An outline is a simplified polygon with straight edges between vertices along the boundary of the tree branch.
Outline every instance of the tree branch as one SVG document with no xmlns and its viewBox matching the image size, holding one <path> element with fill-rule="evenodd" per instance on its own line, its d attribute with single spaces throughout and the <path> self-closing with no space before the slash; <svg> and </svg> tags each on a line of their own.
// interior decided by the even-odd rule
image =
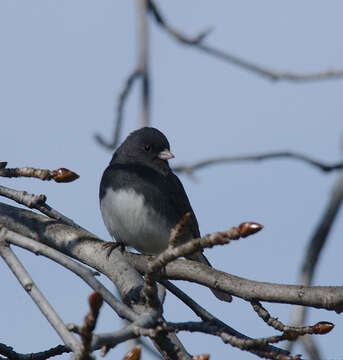
<svg viewBox="0 0 343 360">
<path fill-rule="evenodd" d="M 83 262 L 108 276 L 117 286 L 124 299 L 138 287 L 144 285 L 141 277 L 129 265 L 128 261 L 141 273 L 146 273 L 148 269 L 148 258 L 144 256 L 130 253 L 122 253 L 118 250 L 114 250 L 108 260 L 107 253 L 99 239 L 83 231 L 44 217 L 26 210 L 0 203 L 0 224 L 25 236 L 29 236 Z M 343 287 L 337 286 L 319 286 L 309 287 L 297 285 L 284 285 L 253 281 L 235 276 L 210 268 L 203 264 L 187 260 L 175 260 L 171 263 L 167 264 L 163 272 L 158 276 L 162 279 L 186 280 L 224 291 L 247 300 L 258 299 L 262 301 L 303 305 L 335 311 L 339 313 L 343 310 Z"/>
<path fill-rule="evenodd" d="M 50 259 L 68 269 L 81 278 L 95 291 L 100 294 L 113 310 L 121 317 L 131 321 L 138 320 L 139 316 L 127 306 L 122 303 L 100 282 L 94 278 L 94 273 L 88 268 L 76 262 L 67 256 L 48 246 L 12 231 L 8 230 L 4 227 L 1 228 L 0 234 L 3 234 L 5 240 L 9 243 L 30 251 L 37 255 L 42 255 Z"/>
<path fill-rule="evenodd" d="M 328 172 L 341 169 L 343 168 L 343 162 L 339 162 L 332 164 L 328 164 L 314 159 L 306 155 L 299 153 L 288 151 L 283 151 L 279 152 L 274 152 L 258 154 L 243 155 L 233 156 L 225 156 L 201 160 L 197 162 L 190 164 L 184 164 L 173 167 L 174 172 L 184 173 L 188 175 L 192 175 L 194 171 L 199 170 L 205 167 L 214 165 L 230 163 L 238 162 L 255 161 L 262 161 L 272 159 L 281 158 L 289 158 L 299 160 L 304 162 L 315 167 L 324 172 Z"/>
<path fill-rule="evenodd" d="M 255 311 L 262 320 L 267 324 L 277 330 L 281 331 L 289 337 L 293 342 L 297 337 L 310 334 L 325 334 L 329 332 L 333 329 L 334 325 L 331 323 L 323 321 L 319 322 L 312 326 L 301 326 L 297 327 L 284 325 L 283 323 L 276 318 L 271 317 L 268 311 L 257 301 L 252 301 L 251 303 Z"/>
<path fill-rule="evenodd" d="M 41 180 L 46 180 L 48 181 L 53 180 L 56 182 L 71 182 L 79 178 L 79 175 L 72 171 L 65 168 L 60 168 L 56 170 L 40 169 L 29 167 L 24 167 L 22 168 L 0 168 L 0 176 L 9 178 L 16 177 L 26 177 L 37 178 Z"/>
<path fill-rule="evenodd" d="M 114 150 L 118 146 L 120 138 L 122 126 L 123 118 L 124 106 L 134 83 L 142 74 L 140 69 L 135 69 L 128 77 L 122 90 L 119 95 L 117 103 L 117 107 L 115 123 L 112 141 L 108 142 L 99 134 L 95 134 L 95 140 L 102 146 L 110 150 Z"/>
<path fill-rule="evenodd" d="M 143 285 L 143 281 L 141 277 L 131 265 L 127 261 L 123 255 L 118 249 L 113 251 L 110 257 L 107 257 L 107 252 L 103 245 L 105 243 L 88 232 L 72 227 L 27 210 L 16 208 L 6 204 L 0 203 L 0 223 L 9 229 L 31 238 L 55 249 L 82 262 L 104 274 L 115 284 L 125 302 L 127 302 L 137 314 L 150 314 L 153 318 L 155 311 L 140 302 L 140 296 L 137 297 Z M 190 357 L 174 333 L 170 333 L 166 336 L 158 336 L 153 339 L 153 342 L 165 359 L 190 359 Z"/>
<path fill-rule="evenodd" d="M 84 360 L 89 359 L 91 350 L 91 344 L 93 337 L 93 332 L 95 328 L 101 308 L 103 303 L 103 299 L 99 293 L 93 292 L 88 299 L 89 307 L 89 311 L 85 317 L 82 325 L 79 329 L 78 333 L 81 337 L 82 343 L 82 349 L 78 356 L 75 360 Z"/>
<path fill-rule="evenodd" d="M 298 279 L 298 284 L 308 286 L 312 284 L 314 274 L 320 254 L 328 238 L 329 233 L 343 201 L 343 172 L 341 172 L 332 190 L 331 196 L 324 212 L 309 242 L 305 251 L 300 273 Z M 306 308 L 300 306 L 292 307 L 291 316 L 291 323 L 295 326 L 301 326 L 304 324 L 307 312 Z M 319 351 L 316 347 L 315 342 L 304 338 L 306 343 L 305 348 L 315 357 L 319 358 Z M 287 347 L 291 350 L 293 344 L 288 342 Z"/>
<path fill-rule="evenodd" d="M 132 87 L 136 80 L 141 79 L 141 109 L 139 127 L 148 126 L 150 121 L 150 82 L 148 58 L 149 45 L 147 15 L 147 0 L 136 0 L 137 16 L 137 64 L 135 69 L 128 77 L 122 90 L 119 95 L 117 106 L 115 123 L 112 141 L 108 142 L 99 134 L 95 134 L 95 140 L 102 146 L 110 150 L 114 150 L 119 144 L 123 119 L 123 114 L 124 106 Z"/>
<path fill-rule="evenodd" d="M 224 343 L 228 343 L 233 346 L 246 351 L 251 352 L 257 355 L 262 358 L 264 358 L 276 360 L 280 359 L 287 360 L 299 360 L 301 356 L 280 355 L 279 353 L 269 352 L 255 349 L 259 347 L 264 347 L 272 343 L 277 343 L 284 340 L 288 338 L 286 334 L 272 336 L 267 338 L 247 339 L 238 338 L 229 334 L 225 332 L 225 330 L 210 322 L 185 322 L 183 323 L 169 323 L 166 325 L 166 329 L 177 331 L 201 332 L 206 334 L 213 335 L 220 337 Z"/>
<path fill-rule="evenodd" d="M 142 315 L 139 319 L 120 329 L 116 331 L 108 333 L 100 334 L 95 334 L 92 339 L 91 348 L 94 349 L 98 349 L 104 346 L 107 348 L 106 352 L 111 348 L 115 347 L 117 345 L 130 339 L 136 338 L 140 336 L 144 330 L 154 326 L 156 318 L 154 318 L 149 315 Z"/>
<path fill-rule="evenodd" d="M 218 232 L 206 235 L 204 237 L 192 239 L 185 243 L 178 244 L 178 239 L 182 234 L 184 227 L 190 219 L 190 213 L 186 213 L 181 219 L 179 223 L 171 230 L 169 241 L 169 245 L 166 250 L 165 250 L 148 263 L 148 270 L 145 275 L 145 285 L 143 290 L 151 306 L 156 307 L 160 304 L 156 300 L 156 296 L 155 275 L 169 263 L 180 257 L 186 257 L 200 250 L 218 245 L 228 244 L 231 240 L 237 240 L 241 237 L 247 237 L 261 230 L 263 226 L 257 223 L 251 222 L 245 222 L 239 225 L 239 227 L 233 227 L 225 232 Z M 228 296 L 226 301 L 232 302 L 232 297 L 228 294 L 224 294 Z"/>
<path fill-rule="evenodd" d="M 137 11 L 137 15 L 138 47 L 138 54 L 137 67 L 140 72 L 142 77 L 141 100 L 141 112 L 140 127 L 148 126 L 149 122 L 150 110 L 150 82 L 148 60 L 149 43 L 148 24 L 147 19 L 148 5 L 147 0 L 136 0 Z"/>
<path fill-rule="evenodd" d="M 35 284 L 30 276 L 11 249 L 6 241 L 6 231 L 2 228 L 0 231 L 0 255 L 16 277 L 22 286 L 28 293 L 46 318 L 61 338 L 67 347 L 73 350 L 74 354 L 80 353 L 80 344 L 73 335 L 69 332 L 61 319 L 51 306 Z"/>
<path fill-rule="evenodd" d="M 143 285 L 142 279 L 129 264 L 130 263 L 141 273 L 146 273 L 148 269 L 148 257 L 130 253 L 122 253 L 117 249 L 112 252 L 111 256 L 107 260 L 107 253 L 102 241 L 90 234 L 83 231 L 55 221 L 23 209 L 0 203 L 0 223 L 12 230 L 46 244 L 92 267 L 108 276 L 116 285 L 124 299 L 129 296 L 138 287 Z M 258 299 L 262 301 L 303 305 L 335 311 L 339 313 L 343 310 L 343 287 L 337 286 L 319 286 L 309 287 L 297 285 L 285 285 L 253 281 L 225 273 L 196 262 L 187 260 L 176 260 L 166 265 L 163 273 L 159 274 L 160 279 L 186 280 L 224 291 L 247 300 Z"/>
<path fill-rule="evenodd" d="M 185 280 L 222 291 L 249 301 L 257 299 L 268 302 L 295 304 L 336 311 L 338 313 L 343 312 L 343 287 L 335 286 L 314 286 L 310 287 L 298 285 L 288 285 L 253 281 L 219 271 L 202 264 L 192 261 L 178 259 L 166 265 L 163 272 L 159 274 L 158 280 L 162 279 L 177 280 Z M 144 274 L 148 269 L 148 257 L 131 253 L 126 253 L 125 256 L 128 260 L 140 273 Z"/>
<path fill-rule="evenodd" d="M 20 191 L 9 188 L 4 186 L 0 186 L 0 195 L 12 200 L 18 203 L 34 209 L 38 210 L 45 215 L 49 217 L 57 220 L 69 225 L 77 228 L 82 229 L 82 227 L 69 218 L 65 216 L 56 210 L 51 207 L 46 203 L 47 197 L 43 194 L 38 195 L 30 194 L 25 191 Z"/>
<path fill-rule="evenodd" d="M 251 339 L 251 338 L 239 332 L 223 322 L 210 313 L 202 307 L 186 294 L 169 281 L 165 280 L 162 280 L 161 283 L 171 292 L 183 302 L 190 307 L 193 312 L 203 320 L 214 324 L 223 329 L 227 334 L 231 335 L 240 339 Z M 256 349 L 256 351 L 271 352 L 286 355 L 290 354 L 288 351 L 269 345 L 264 346 L 260 346 L 260 349 Z"/>
<path fill-rule="evenodd" d="M 205 37 L 209 31 L 202 32 L 194 38 L 187 37 L 170 25 L 152 0 L 148 1 L 150 13 L 154 18 L 157 24 L 165 31 L 176 40 L 183 44 L 198 50 L 239 67 L 243 69 L 273 81 L 288 81 L 299 82 L 314 81 L 339 78 L 343 77 L 343 70 L 330 70 L 312 73 L 306 73 L 278 72 L 251 62 L 232 54 L 203 43 Z"/>
<path fill-rule="evenodd" d="M 59 345 L 57 346 L 41 352 L 24 354 L 18 353 L 13 350 L 13 348 L 8 346 L 4 344 L 0 344 L 0 354 L 5 356 L 7 360 L 45 360 L 51 357 L 52 357 L 64 354 L 62 353 L 68 353 L 72 351 L 64 345 Z"/>
<path fill-rule="evenodd" d="M 283 359 L 295 360 L 300 358 L 299 355 L 295 356 L 280 355 L 281 354 L 270 352 L 266 352 L 262 350 L 256 350 L 255 348 L 266 346 L 272 343 L 277 343 L 281 341 L 288 340 L 294 341 L 297 337 L 309 334 L 325 334 L 331 331 L 334 326 L 330 323 L 317 323 L 316 325 L 307 327 L 290 329 L 284 332 L 280 335 L 276 335 L 268 337 L 252 339 L 246 339 L 238 338 L 229 334 L 221 327 L 209 321 L 205 321 L 201 322 L 166 323 L 165 329 L 170 329 L 176 331 L 180 331 L 201 332 L 212 335 L 219 336 L 225 343 L 229 343 L 233 346 L 250 352 L 254 349 L 255 354 L 261 357 L 272 359 L 278 359 L 282 356 Z"/>
<path fill-rule="evenodd" d="M 155 273 L 159 271 L 174 260 L 180 257 L 187 256 L 205 248 L 210 248 L 216 245 L 224 245 L 229 243 L 233 240 L 237 240 L 241 237 L 245 237 L 257 232 L 264 227 L 258 223 L 247 222 L 242 224 L 238 227 L 233 227 L 225 232 L 217 232 L 203 236 L 202 238 L 196 238 L 178 246 L 172 243 L 171 242 L 167 249 L 160 254 L 152 261 L 148 264 L 149 268 L 148 273 Z"/>
</svg>

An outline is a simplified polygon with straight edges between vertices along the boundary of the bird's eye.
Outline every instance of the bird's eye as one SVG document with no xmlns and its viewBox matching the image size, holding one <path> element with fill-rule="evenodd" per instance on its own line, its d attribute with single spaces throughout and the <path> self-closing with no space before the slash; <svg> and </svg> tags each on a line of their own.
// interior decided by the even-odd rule
<svg viewBox="0 0 343 360">
<path fill-rule="evenodd" d="M 149 151 L 151 150 L 151 146 L 149 145 L 145 145 L 144 148 L 144 150 L 148 152 Z"/>
</svg>

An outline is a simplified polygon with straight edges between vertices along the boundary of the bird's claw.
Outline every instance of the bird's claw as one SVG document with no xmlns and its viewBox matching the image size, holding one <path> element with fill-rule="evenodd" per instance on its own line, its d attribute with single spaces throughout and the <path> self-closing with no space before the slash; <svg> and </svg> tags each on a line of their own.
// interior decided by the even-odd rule
<svg viewBox="0 0 343 360">
<path fill-rule="evenodd" d="M 107 258 L 109 258 L 113 250 L 114 250 L 118 247 L 120 247 L 120 251 L 122 252 L 125 251 L 125 244 L 122 243 L 117 241 L 118 242 L 114 242 L 110 241 L 103 244 L 103 246 L 107 251 Z"/>
</svg>

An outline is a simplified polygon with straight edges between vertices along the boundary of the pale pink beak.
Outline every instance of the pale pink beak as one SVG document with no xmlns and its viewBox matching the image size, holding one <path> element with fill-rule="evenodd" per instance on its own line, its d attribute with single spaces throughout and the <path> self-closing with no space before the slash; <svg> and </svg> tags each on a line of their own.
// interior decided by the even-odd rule
<svg viewBox="0 0 343 360">
<path fill-rule="evenodd" d="M 166 161 L 170 159 L 176 157 L 167 149 L 165 149 L 159 153 L 158 156 L 161 160 L 166 160 Z"/>
</svg>

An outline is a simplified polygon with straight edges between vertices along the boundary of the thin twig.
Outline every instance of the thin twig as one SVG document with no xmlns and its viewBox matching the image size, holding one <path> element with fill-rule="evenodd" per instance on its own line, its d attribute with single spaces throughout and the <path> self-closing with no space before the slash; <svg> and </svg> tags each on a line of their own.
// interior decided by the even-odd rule
<svg viewBox="0 0 343 360">
<path fill-rule="evenodd" d="M 117 104 L 116 116 L 114 129 L 112 141 L 108 142 L 99 134 L 95 134 L 95 140 L 101 145 L 106 148 L 110 150 L 114 150 L 118 146 L 120 138 L 123 120 L 124 106 L 134 83 L 142 74 L 140 69 L 135 69 L 128 77 L 121 92 L 120 92 Z"/>
<path fill-rule="evenodd" d="M 251 339 L 251 338 L 239 332 L 223 322 L 207 311 L 181 290 L 169 281 L 167 280 L 161 280 L 160 282 L 172 293 L 188 306 L 192 311 L 204 321 L 207 321 L 217 325 L 217 326 L 221 328 L 227 333 L 240 339 Z M 267 345 L 258 349 L 267 352 L 272 352 L 287 355 L 289 354 L 289 352 L 271 345 Z"/>
<path fill-rule="evenodd" d="M 25 206 L 38 210 L 45 215 L 49 217 L 69 225 L 86 231 L 86 230 L 72 220 L 51 207 L 46 203 L 47 197 L 43 194 L 38 195 L 30 194 L 25 191 L 20 191 L 3 186 L 0 186 L 0 196 L 3 196 Z"/>
<path fill-rule="evenodd" d="M 48 181 L 53 180 L 56 182 L 71 182 L 79 178 L 79 175 L 72 171 L 68 169 L 64 168 L 60 168 L 56 170 L 43 169 L 39 169 L 30 167 L 24 167 L 20 168 L 0 168 L 0 176 L 5 177 L 26 177 L 37 178 L 41 180 L 46 180 Z"/>
<path fill-rule="evenodd" d="M 294 330 L 294 329 L 285 325 L 279 320 L 277 318 L 271 317 L 271 316 L 267 310 L 263 307 L 259 301 L 255 300 L 251 301 L 251 303 L 254 310 L 263 321 L 270 326 L 277 330 L 281 331 Z"/>
<path fill-rule="evenodd" d="M 204 44 L 203 40 L 208 33 L 208 31 L 203 32 L 193 38 L 187 37 L 170 25 L 152 0 L 148 0 L 150 12 L 153 16 L 159 26 L 175 39 L 181 43 L 192 47 L 220 59 L 235 65 L 239 67 L 273 81 L 281 81 L 279 80 L 298 82 L 314 81 L 339 78 L 343 77 L 343 70 L 330 70 L 312 73 L 304 73 L 280 72 L 272 70 L 263 66 L 258 65 L 242 58 L 209 45 Z"/>
<path fill-rule="evenodd" d="M 311 334 L 325 334 L 332 330 L 334 326 L 332 323 L 322 321 L 312 326 L 289 326 L 285 325 L 280 321 L 276 318 L 271 317 L 268 311 L 263 307 L 259 301 L 255 300 L 251 302 L 251 304 L 254 310 L 263 321 L 267 324 L 275 329 L 283 332 L 287 334 L 293 341 L 299 336 Z"/>
<path fill-rule="evenodd" d="M 332 164 L 328 164 L 317 160 L 310 157 L 306 155 L 294 152 L 288 151 L 283 151 L 279 152 L 274 152 L 258 154 L 253 154 L 233 156 L 225 156 L 201 160 L 192 164 L 184 164 L 173 167 L 174 172 L 184 173 L 190 175 L 195 171 L 203 168 L 208 166 L 222 164 L 238 162 L 255 161 L 260 161 L 278 158 L 291 158 L 299 160 L 309 164 L 315 167 L 324 172 L 329 172 L 334 170 L 338 170 L 343 168 L 343 161 Z"/>
<path fill-rule="evenodd" d="M 329 233 L 343 201 L 343 172 L 341 172 L 336 182 L 335 183 L 328 203 L 320 221 L 317 226 L 309 242 L 305 251 L 300 273 L 297 282 L 298 284 L 307 286 L 311 285 L 316 267 L 317 266 L 319 257 L 328 237 Z M 307 308 L 300 306 L 292 307 L 291 316 L 291 324 L 294 326 L 301 326 L 304 324 L 307 312 Z M 306 340 L 306 348 L 313 354 L 319 357 L 319 351 L 313 341 L 311 343 Z M 293 344 L 288 342 L 287 347 L 291 350 Z"/>
<path fill-rule="evenodd" d="M 148 21 L 147 20 L 148 4 L 147 0 L 136 0 L 137 14 L 137 28 L 138 48 L 138 52 L 137 67 L 140 72 L 142 77 L 141 92 L 141 108 L 140 123 L 140 127 L 148 126 L 150 121 L 149 119 L 150 115 L 150 88 L 149 65 L 148 63 L 149 45 Z"/>
<path fill-rule="evenodd" d="M 95 140 L 104 147 L 110 150 L 114 150 L 119 144 L 123 119 L 123 112 L 126 101 L 134 83 L 136 80 L 141 79 L 141 109 L 139 127 L 148 126 L 150 121 L 150 81 L 148 61 L 149 42 L 148 33 L 147 13 L 148 9 L 147 0 L 136 0 L 137 14 L 137 45 L 138 49 L 137 56 L 137 64 L 135 70 L 129 75 L 119 96 L 117 104 L 116 117 L 114 129 L 113 138 L 111 142 L 106 141 L 100 134 L 95 134 Z"/>
<path fill-rule="evenodd" d="M 126 341 L 125 347 L 129 350 L 133 348 L 134 348 L 139 345 L 138 338 L 139 340 L 138 336 L 137 338 L 133 338 Z M 121 322 L 125 325 L 123 326 L 126 326 L 130 323 L 124 319 L 123 318 Z"/>
<path fill-rule="evenodd" d="M 155 273 L 166 266 L 170 262 L 180 257 L 185 257 L 197 251 L 212 247 L 216 245 L 224 245 L 233 240 L 237 240 L 241 237 L 246 237 L 255 233 L 261 230 L 263 226 L 257 223 L 250 222 L 246 222 L 239 225 L 239 227 L 233 227 L 227 231 L 223 232 L 217 232 L 203 236 L 203 237 L 190 240 L 188 242 L 175 247 L 174 241 L 169 245 L 167 249 L 157 256 L 154 260 L 149 263 L 149 273 Z"/>
<path fill-rule="evenodd" d="M 158 290 L 154 275 L 155 272 L 159 271 L 162 266 L 160 265 L 156 268 L 156 259 L 150 264 L 148 272 L 145 275 L 145 280 L 144 284 L 143 293 L 146 299 L 146 300 L 150 307 L 157 308 L 161 306 L 158 296 Z M 184 229 L 190 218 L 190 214 L 188 211 L 181 219 L 170 231 L 169 244 L 168 249 L 167 247 L 166 252 L 170 252 L 177 247 L 177 239 L 181 236 Z"/>
<path fill-rule="evenodd" d="M 28 193 L 25 191 L 20 191 L 9 188 L 4 186 L 0 186 L 0 195 L 12 200 L 13 200 L 18 203 L 26 206 L 30 208 L 34 208 L 36 209 L 42 205 L 47 199 L 45 195 L 44 194 L 36 195 Z"/>
<path fill-rule="evenodd" d="M 79 357 L 73 360 L 83 360 L 88 359 L 91 351 L 91 344 L 93 336 L 93 331 L 94 331 L 101 307 L 103 303 L 103 300 L 100 294 L 95 292 L 90 295 L 88 299 L 89 307 L 89 311 L 85 317 L 82 326 L 79 330 L 79 335 L 81 336 L 82 344 L 82 349 L 78 356 Z"/>
<path fill-rule="evenodd" d="M 225 332 L 225 330 L 215 325 L 210 322 L 186 322 L 182 323 L 167 323 L 166 328 L 170 330 L 177 331 L 181 331 L 200 332 L 212 335 L 219 336 L 224 343 L 228 343 L 234 347 L 241 349 L 255 354 L 262 358 L 272 359 L 277 360 L 277 359 L 292 360 L 300 360 L 300 355 L 293 356 L 281 354 L 277 352 L 270 352 L 258 349 L 259 347 L 263 347 L 268 345 L 271 343 L 276 343 L 283 341 L 287 339 L 287 334 L 277 335 L 269 337 L 264 338 L 248 339 L 244 339 L 233 336 Z"/>
<path fill-rule="evenodd" d="M 229 62 L 242 68 L 249 71 L 273 81 L 279 81 L 304 82 L 325 80 L 334 79 L 338 79 L 343 77 L 343 70 L 327 70 L 319 72 L 307 73 L 280 72 L 273 70 L 267 68 L 256 64 L 239 57 L 216 48 L 212 46 L 201 43 L 195 45 L 191 43 L 185 43 L 188 45 L 194 45 L 196 49 L 198 49 L 208 54 L 216 57 L 222 60 Z"/>
<path fill-rule="evenodd" d="M 235 227 L 226 232 L 219 232 L 207 235 L 203 237 L 190 240 L 186 243 L 177 246 L 177 238 L 180 232 L 189 218 L 190 214 L 186 213 L 182 218 L 178 224 L 172 229 L 167 249 L 160 254 L 154 259 L 148 263 L 148 270 L 145 275 L 145 282 L 143 292 L 150 307 L 157 308 L 161 305 L 157 296 L 157 289 L 155 275 L 168 264 L 179 257 L 190 255 L 207 247 L 212 247 L 216 245 L 222 245 L 227 244 L 232 240 L 236 240 L 241 236 L 240 229 Z"/>
<path fill-rule="evenodd" d="M 224 329 L 210 321 L 205 321 L 201 322 L 188 322 L 172 323 L 168 322 L 165 327 L 166 329 L 174 331 L 181 331 L 200 332 L 221 337 L 223 341 L 241 349 L 252 352 L 259 356 L 274 359 L 280 358 L 280 354 L 272 352 L 266 352 L 262 350 L 257 350 L 255 349 L 273 343 L 278 343 L 281 341 L 289 340 L 293 341 L 297 339 L 297 337 L 309 334 L 326 334 L 333 329 L 333 324 L 329 323 L 318 323 L 313 326 L 298 328 L 286 331 L 281 335 L 275 335 L 268 337 L 252 339 L 242 339 L 227 333 Z M 283 358 L 294 359 L 298 359 L 300 356 L 291 356 L 283 355 Z"/>
<path fill-rule="evenodd" d="M 150 336 L 150 329 L 155 336 L 154 326 L 159 317 L 159 312 L 152 312 L 149 314 L 143 314 L 135 321 L 116 331 L 108 333 L 98 334 L 93 335 L 91 346 L 92 349 L 98 349 L 104 346 L 106 347 L 105 353 L 106 352 L 120 343 L 124 342 L 130 339 L 136 338 L 142 335 L 145 336 Z"/>
<path fill-rule="evenodd" d="M 191 213 L 187 212 L 173 228 L 171 229 L 169 239 L 169 246 L 173 248 L 177 246 L 179 242 L 178 239 L 184 235 L 184 231 L 186 230 L 187 232 L 187 226 L 189 223 L 191 217 Z"/>
<path fill-rule="evenodd" d="M 66 347 L 63 345 L 59 345 L 57 346 L 41 352 L 24 354 L 19 353 L 13 350 L 13 348 L 8 346 L 4 344 L 0 344 L 0 354 L 6 356 L 6 360 L 45 360 L 51 357 L 52 357 L 64 354 L 62 353 L 68 353 L 72 351 Z"/>
</svg>

